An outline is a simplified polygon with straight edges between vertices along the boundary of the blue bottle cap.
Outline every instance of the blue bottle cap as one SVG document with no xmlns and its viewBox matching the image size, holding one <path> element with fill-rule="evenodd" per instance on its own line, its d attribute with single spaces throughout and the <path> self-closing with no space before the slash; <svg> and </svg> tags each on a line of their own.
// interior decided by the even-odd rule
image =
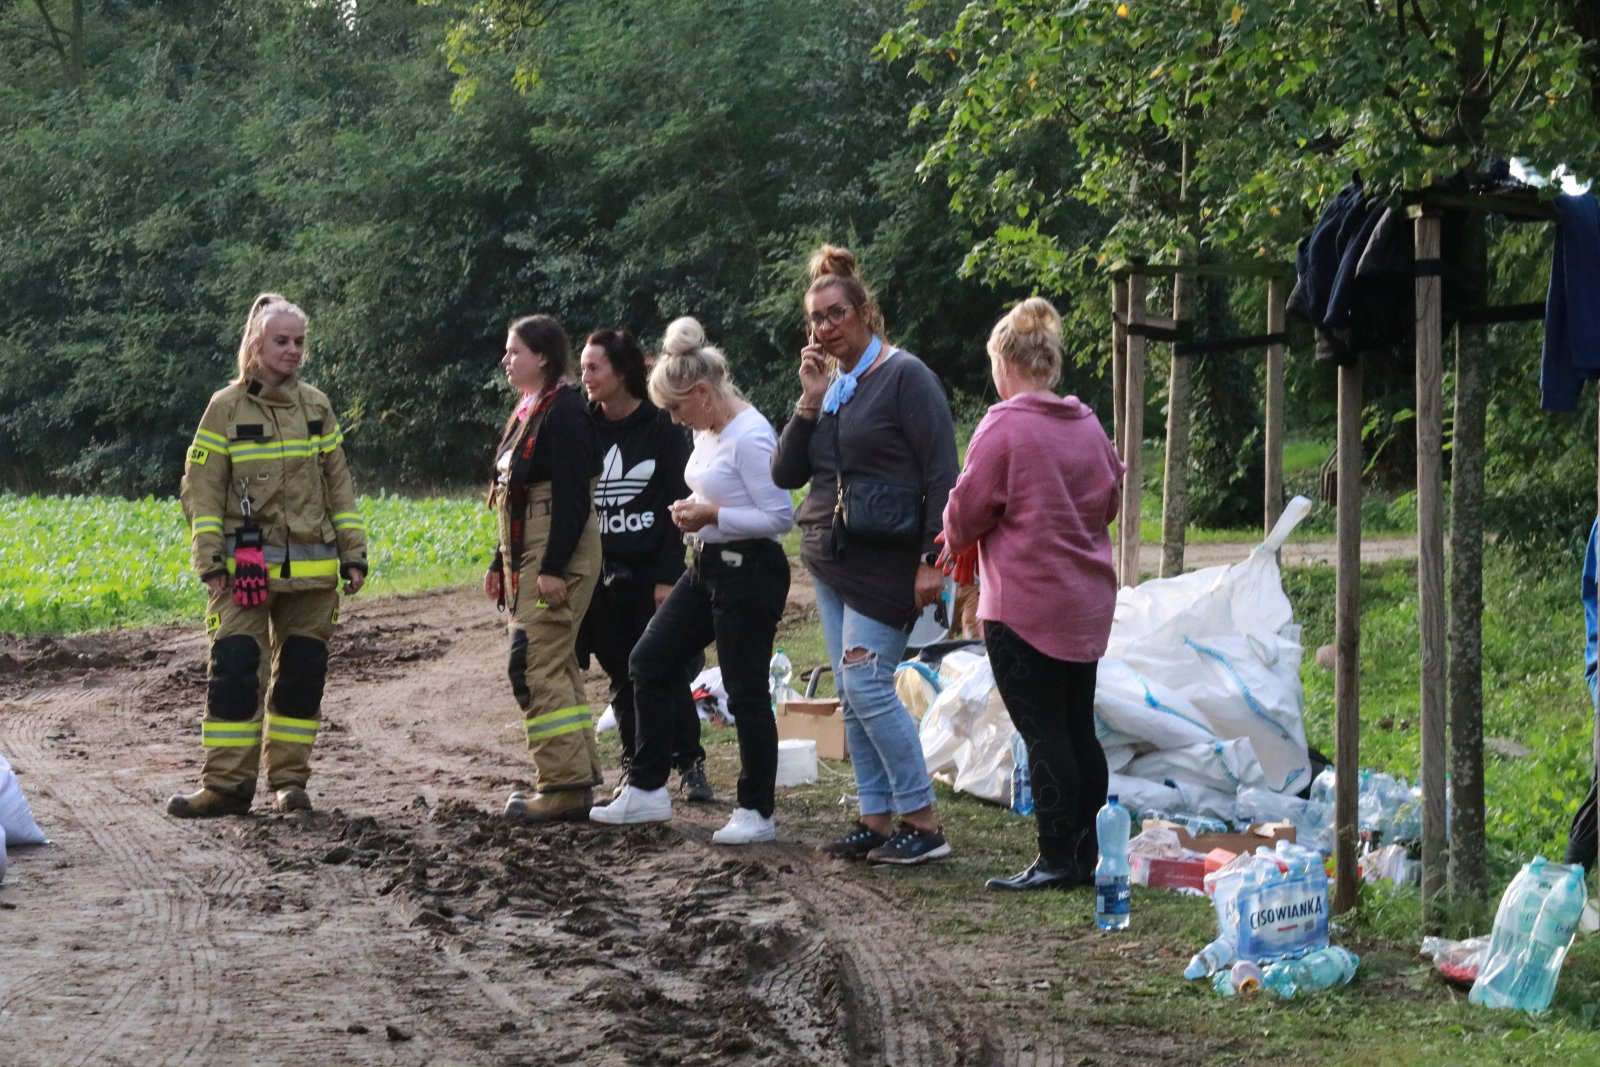
<svg viewBox="0 0 1600 1067">
<path fill-rule="evenodd" d="M 1118 803 L 1118 796 L 1113 794 L 1108 796 L 1107 801 L 1108 804 L 1114 804 Z"/>
</svg>

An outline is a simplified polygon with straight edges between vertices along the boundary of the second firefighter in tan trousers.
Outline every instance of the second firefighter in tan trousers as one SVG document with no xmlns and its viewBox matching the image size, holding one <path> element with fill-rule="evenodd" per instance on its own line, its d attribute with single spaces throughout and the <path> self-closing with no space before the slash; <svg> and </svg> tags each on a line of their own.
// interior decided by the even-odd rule
<svg viewBox="0 0 1600 1067">
<path fill-rule="evenodd" d="M 535 795 L 514 792 L 506 803 L 505 816 L 524 822 L 585 818 L 602 775 L 591 714 L 575 652 L 577 634 L 601 570 L 601 541 L 592 502 L 599 465 L 598 437 L 580 395 L 563 381 L 571 358 L 565 333 L 555 319 L 541 315 L 519 318 L 510 325 L 503 363 L 509 384 L 522 395 L 496 451 L 496 479 L 490 499 L 498 518 L 499 547 L 485 582 L 485 593 L 510 610 L 508 673 L 514 697 L 523 713 L 526 737 L 535 772 Z"/>
</svg>

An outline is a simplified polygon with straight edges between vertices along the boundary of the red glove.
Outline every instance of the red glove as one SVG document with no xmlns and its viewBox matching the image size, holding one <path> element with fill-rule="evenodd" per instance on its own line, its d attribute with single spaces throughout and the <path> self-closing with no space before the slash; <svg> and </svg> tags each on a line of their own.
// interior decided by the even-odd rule
<svg viewBox="0 0 1600 1067">
<path fill-rule="evenodd" d="M 262 549 L 262 530 L 252 525 L 240 528 L 236 535 L 235 568 L 232 585 L 233 600 L 242 607 L 254 607 L 265 603 L 267 599 L 268 575 Z"/>
<path fill-rule="evenodd" d="M 937 564 L 944 573 L 952 577 L 958 585 L 973 585 L 976 578 L 978 566 L 977 546 L 973 545 L 961 553 L 952 556 L 946 542 L 944 532 L 940 531 L 936 536 L 935 541 L 942 546 Z"/>
</svg>

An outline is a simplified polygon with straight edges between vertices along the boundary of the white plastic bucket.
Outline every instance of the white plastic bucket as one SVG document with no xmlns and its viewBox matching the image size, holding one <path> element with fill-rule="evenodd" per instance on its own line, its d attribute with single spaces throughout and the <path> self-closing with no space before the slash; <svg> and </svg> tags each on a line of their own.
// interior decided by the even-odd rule
<svg viewBox="0 0 1600 1067">
<path fill-rule="evenodd" d="M 814 739 L 786 739 L 778 741 L 778 762 L 775 786 L 784 788 L 817 782 L 818 768 L 817 746 Z"/>
</svg>

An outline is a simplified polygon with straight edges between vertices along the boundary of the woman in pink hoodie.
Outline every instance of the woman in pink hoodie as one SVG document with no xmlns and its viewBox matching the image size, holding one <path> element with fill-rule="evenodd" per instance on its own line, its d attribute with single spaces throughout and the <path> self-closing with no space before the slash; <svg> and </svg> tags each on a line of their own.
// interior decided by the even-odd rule
<svg viewBox="0 0 1600 1067">
<path fill-rule="evenodd" d="M 1106 649 L 1117 593 L 1108 527 L 1116 515 L 1124 466 L 1094 413 L 1077 398 L 1053 393 L 1062 371 L 1061 318 L 1045 299 L 1034 297 L 1018 305 L 993 328 L 988 343 L 992 375 L 1002 400 L 989 409 L 970 441 L 965 466 L 944 511 L 945 555 L 952 562 L 976 552 L 982 577 L 977 611 L 998 690 L 1028 750 L 1040 855 L 1026 870 L 987 882 L 991 890 L 1067 889 L 1091 884 L 1096 855 L 1094 816 L 1106 797 L 1107 765 L 1095 732 L 1093 705 L 1098 661 Z"/>
</svg>

